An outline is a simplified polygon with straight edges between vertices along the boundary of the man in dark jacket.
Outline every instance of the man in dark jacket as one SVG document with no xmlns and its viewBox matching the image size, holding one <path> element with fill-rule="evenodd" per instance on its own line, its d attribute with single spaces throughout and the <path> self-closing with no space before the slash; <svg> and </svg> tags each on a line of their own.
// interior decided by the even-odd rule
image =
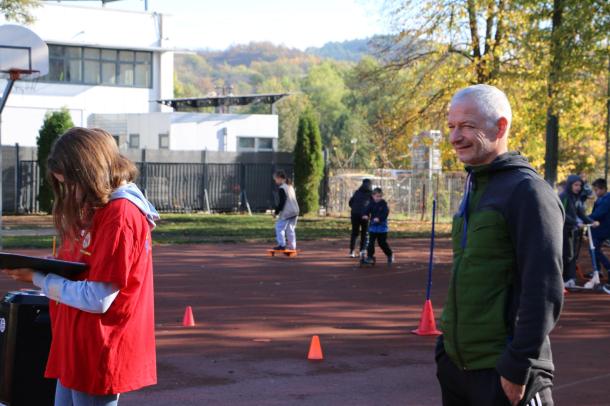
<svg viewBox="0 0 610 406">
<path fill-rule="evenodd" d="M 436 351 L 437 373 L 445 406 L 553 405 L 551 390 L 554 368 L 552 360 L 549 335 L 558 320 L 563 301 L 562 264 L 562 242 L 563 208 L 552 188 L 537 174 L 524 157 L 514 152 L 508 152 L 508 139 L 512 115 L 510 105 L 505 94 L 495 87 L 487 85 L 474 85 L 459 91 L 453 97 L 448 115 L 449 139 L 460 161 L 465 164 L 468 174 L 464 196 L 459 211 L 453 219 L 453 256 L 452 277 L 441 321 L 443 335 L 439 338 Z"/>
<path fill-rule="evenodd" d="M 584 205 L 582 199 L 582 188 L 583 182 L 579 176 L 575 175 L 571 175 L 567 178 L 565 190 L 559 196 L 565 212 L 565 220 L 563 230 L 563 279 L 566 287 L 572 287 L 576 286 L 576 263 L 580 246 L 579 230 L 581 224 L 591 224 L 595 226 L 599 224 L 586 215 Z"/>
<path fill-rule="evenodd" d="M 358 256 L 354 250 L 358 236 L 360 235 L 360 256 L 364 255 L 367 244 L 367 237 L 369 220 L 367 215 L 369 206 L 371 203 L 372 197 L 372 184 L 370 179 L 364 179 L 359 189 L 355 191 L 349 201 L 349 205 L 351 209 L 351 221 L 352 227 L 350 245 L 350 257 L 354 258 Z"/>
</svg>

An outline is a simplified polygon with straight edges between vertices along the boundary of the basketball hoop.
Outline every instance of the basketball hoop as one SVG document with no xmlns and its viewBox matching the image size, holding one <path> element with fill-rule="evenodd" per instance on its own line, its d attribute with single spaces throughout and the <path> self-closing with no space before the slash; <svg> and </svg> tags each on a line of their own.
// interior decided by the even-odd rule
<svg viewBox="0 0 610 406">
<path fill-rule="evenodd" d="M 9 79 L 14 81 L 23 80 L 27 80 L 36 76 L 41 72 L 37 70 L 21 69 L 11 69 L 7 71 L 3 71 L 1 72 L 7 74 Z"/>
<path fill-rule="evenodd" d="M 2 98 L 0 101 L 0 115 L 6 103 L 7 99 L 16 81 L 36 79 L 47 74 L 49 69 L 48 46 L 41 38 L 28 28 L 17 25 L 7 24 L 5 25 L 0 25 L 0 78 L 6 78 L 7 82 L 2 94 Z"/>
</svg>

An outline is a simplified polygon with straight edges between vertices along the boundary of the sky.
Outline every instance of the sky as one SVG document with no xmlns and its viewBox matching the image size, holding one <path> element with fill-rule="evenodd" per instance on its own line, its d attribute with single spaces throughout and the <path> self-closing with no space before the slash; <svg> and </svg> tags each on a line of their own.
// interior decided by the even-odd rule
<svg viewBox="0 0 610 406">
<path fill-rule="evenodd" d="M 149 11 L 155 11 L 172 15 L 173 37 L 175 46 L 193 49 L 199 48 L 224 49 L 231 45 L 247 43 L 253 41 L 270 41 L 274 43 L 302 49 L 312 46 L 319 47 L 330 41 L 341 41 L 368 37 L 376 34 L 385 33 L 380 12 L 384 0 L 148 0 Z M 106 7 L 136 10 L 144 10 L 144 0 L 123 0 L 107 4 Z M 68 3 L 99 7 L 99 3 L 88 1 L 77 1 Z"/>
</svg>

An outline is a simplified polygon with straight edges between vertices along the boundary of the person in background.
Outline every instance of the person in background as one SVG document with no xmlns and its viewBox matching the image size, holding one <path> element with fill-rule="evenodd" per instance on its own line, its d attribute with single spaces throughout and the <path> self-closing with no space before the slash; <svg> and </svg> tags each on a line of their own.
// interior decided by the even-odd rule
<svg viewBox="0 0 610 406">
<path fill-rule="evenodd" d="M 558 182 L 556 186 L 557 188 L 557 194 L 559 195 L 563 193 L 565 191 L 566 187 L 566 182 L 564 181 L 560 181 L 562 182 Z"/>
<path fill-rule="evenodd" d="M 349 256 L 352 258 L 356 258 L 358 256 L 355 250 L 356 242 L 360 235 L 360 248 L 359 253 L 362 258 L 365 254 L 365 250 L 367 246 L 367 240 L 369 220 L 367 215 L 368 209 L 371 203 L 372 188 L 371 179 L 364 179 L 359 189 L 355 191 L 349 201 L 349 205 L 351 209 L 351 225 L 352 225 Z"/>
<path fill-rule="evenodd" d="M 584 205 L 582 199 L 582 187 L 583 183 L 578 175 L 571 175 L 567 177 L 566 188 L 559 196 L 565 211 L 565 219 L 563 231 L 563 276 L 565 287 L 576 287 L 576 263 L 578 255 L 580 224 L 589 224 L 595 227 L 599 225 L 599 222 L 595 221 L 586 215 Z"/>
<path fill-rule="evenodd" d="M 392 251 L 387 242 L 387 237 L 389 229 L 388 224 L 389 208 L 386 201 L 383 198 L 383 193 L 381 188 L 375 188 L 372 193 L 373 202 L 369 206 L 367 212 L 367 216 L 370 220 L 369 229 L 368 228 L 369 238 L 367 256 L 365 263 L 371 264 L 375 263 L 375 245 L 377 241 L 387 258 L 388 265 L 391 265 L 394 261 L 394 256 Z"/>
<path fill-rule="evenodd" d="M 299 211 L 299 206 L 296 197 L 295 191 L 290 180 L 286 175 L 284 171 L 280 170 L 274 173 L 273 178 L 279 189 L 279 202 L 275 210 L 274 215 L 278 217 L 275 228 L 278 245 L 273 250 L 296 250 L 296 228 Z"/>
<path fill-rule="evenodd" d="M 583 172 L 582 172 L 577 176 L 579 176 L 582 182 L 582 188 L 580 194 L 580 200 L 581 200 L 584 205 L 589 198 L 593 199 L 594 197 L 594 193 L 592 188 L 587 181 L 587 175 Z"/>
<path fill-rule="evenodd" d="M 594 193 L 597 198 L 594 204 L 592 213 L 589 217 L 593 220 L 599 222 L 599 226 L 591 230 L 592 231 L 593 241 L 595 247 L 595 251 L 598 271 L 599 270 L 601 274 L 601 266 L 602 264 L 607 273 L 610 271 L 610 261 L 603 253 L 602 248 L 605 240 L 610 239 L 610 195 L 607 189 L 607 183 L 605 179 L 599 178 L 592 183 Z"/>
<path fill-rule="evenodd" d="M 152 247 L 151 233 L 159 214 L 133 182 L 138 171 L 133 163 L 121 155 L 112 134 L 100 129 L 71 128 L 55 142 L 49 156 L 47 177 L 54 194 L 53 219 L 62 243 L 57 257 L 62 260 L 87 263 L 88 269 L 72 280 L 53 274 L 44 274 L 26 269 L 4 271 L 14 279 L 36 284 L 50 300 L 52 339 L 44 377 L 57 379 L 55 406 L 117 406 L 120 394 L 157 383 L 155 346 Z"/>
</svg>

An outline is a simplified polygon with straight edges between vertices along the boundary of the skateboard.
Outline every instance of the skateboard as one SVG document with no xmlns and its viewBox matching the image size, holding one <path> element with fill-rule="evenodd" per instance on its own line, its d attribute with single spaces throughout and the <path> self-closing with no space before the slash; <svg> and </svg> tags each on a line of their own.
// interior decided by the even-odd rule
<svg viewBox="0 0 610 406">
<path fill-rule="evenodd" d="M 288 257 L 295 257 L 299 254 L 297 250 L 278 250 L 270 249 L 267 251 L 269 256 L 273 257 L 277 255 L 283 254 Z"/>
</svg>

